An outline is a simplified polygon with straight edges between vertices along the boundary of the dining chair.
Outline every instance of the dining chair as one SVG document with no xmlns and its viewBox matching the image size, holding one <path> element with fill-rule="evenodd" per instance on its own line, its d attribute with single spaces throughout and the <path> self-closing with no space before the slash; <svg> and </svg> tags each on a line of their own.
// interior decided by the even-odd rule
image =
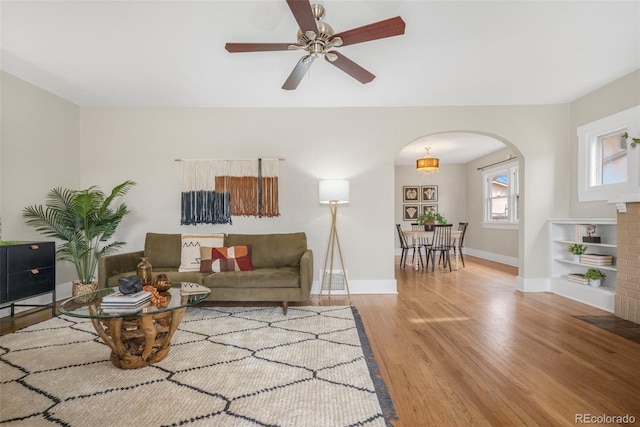
<svg viewBox="0 0 640 427">
<path fill-rule="evenodd" d="M 418 245 L 424 247 L 425 252 L 425 256 L 426 254 L 428 249 L 429 243 L 429 239 L 425 236 L 423 237 L 415 237 L 413 238 L 418 240 Z M 412 231 L 425 231 L 425 227 L 423 224 L 415 223 L 411 223 L 411 227 Z"/>
<path fill-rule="evenodd" d="M 464 258 L 462 250 L 464 246 L 464 240 L 466 233 L 467 228 L 468 226 L 468 222 L 460 222 L 458 226 L 458 231 L 462 231 L 461 232 L 459 239 L 458 239 L 456 244 L 453 248 L 454 252 L 454 254 L 459 253 L 460 258 L 463 264 L 463 268 L 465 265 Z"/>
<path fill-rule="evenodd" d="M 408 250 L 413 248 L 413 261 L 416 262 L 415 258 L 416 254 L 416 248 L 418 253 L 418 262 L 421 267 L 425 267 L 422 258 L 421 245 L 409 245 L 407 238 L 403 232 L 400 224 L 396 224 L 398 235 L 402 249 L 400 263 L 401 268 L 406 268 Z"/>
<path fill-rule="evenodd" d="M 452 249 L 451 236 L 452 224 L 435 224 L 433 238 L 431 244 L 427 249 L 428 251 L 426 255 L 426 267 L 428 270 L 429 258 L 432 262 L 432 271 L 435 271 L 435 258 L 437 253 L 439 252 L 439 258 L 442 262 L 444 267 L 449 266 L 449 270 L 452 271 L 450 256 L 450 252 Z"/>
</svg>

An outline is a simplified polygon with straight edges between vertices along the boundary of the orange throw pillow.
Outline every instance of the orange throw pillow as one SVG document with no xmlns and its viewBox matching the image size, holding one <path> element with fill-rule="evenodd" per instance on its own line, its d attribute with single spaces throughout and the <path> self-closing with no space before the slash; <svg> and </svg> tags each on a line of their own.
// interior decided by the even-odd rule
<svg viewBox="0 0 640 427">
<path fill-rule="evenodd" d="M 228 247 L 200 247 L 201 254 L 200 271 L 204 273 L 236 271 L 253 271 L 252 258 L 252 250 L 251 245 L 240 245 Z"/>
</svg>

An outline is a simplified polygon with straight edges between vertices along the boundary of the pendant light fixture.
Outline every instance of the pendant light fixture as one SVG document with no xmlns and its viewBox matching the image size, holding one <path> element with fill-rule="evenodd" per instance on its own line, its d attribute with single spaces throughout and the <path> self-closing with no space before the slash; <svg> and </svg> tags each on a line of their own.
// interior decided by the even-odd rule
<svg viewBox="0 0 640 427">
<path fill-rule="evenodd" d="M 431 157 L 430 151 L 431 147 L 425 147 L 426 153 L 425 157 L 417 160 L 416 163 L 416 170 L 424 174 L 430 174 L 438 172 L 439 166 L 439 159 Z"/>
</svg>

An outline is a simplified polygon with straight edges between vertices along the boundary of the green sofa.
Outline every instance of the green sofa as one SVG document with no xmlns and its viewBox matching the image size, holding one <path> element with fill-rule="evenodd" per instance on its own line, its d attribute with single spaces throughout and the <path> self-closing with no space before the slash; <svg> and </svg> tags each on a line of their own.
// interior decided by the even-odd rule
<svg viewBox="0 0 640 427">
<path fill-rule="evenodd" d="M 225 234 L 225 246 L 251 245 L 254 271 L 236 271 L 215 273 L 183 272 L 178 271 L 181 261 L 181 234 L 147 233 L 144 250 L 101 257 L 98 266 L 98 283 L 100 288 L 118 286 L 118 278 L 136 275 L 136 266 L 142 256 L 147 256 L 153 267 L 153 276 L 162 273 L 166 274 L 172 282 L 193 282 L 212 289 L 207 299 L 211 301 L 282 301 L 283 314 L 287 314 L 288 301 L 305 302 L 309 300 L 313 277 L 313 260 L 312 251 L 307 248 L 307 242 L 305 232 L 275 234 Z"/>
</svg>

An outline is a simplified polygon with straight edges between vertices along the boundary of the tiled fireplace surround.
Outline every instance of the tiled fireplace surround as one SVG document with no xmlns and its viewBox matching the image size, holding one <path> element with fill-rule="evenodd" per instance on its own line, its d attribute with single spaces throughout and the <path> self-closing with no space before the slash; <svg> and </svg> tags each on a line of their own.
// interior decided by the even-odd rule
<svg viewBox="0 0 640 427">
<path fill-rule="evenodd" d="M 618 317 L 640 324 L 640 202 L 626 204 L 626 212 L 618 212 L 617 217 L 617 290 L 614 313 Z"/>
</svg>

